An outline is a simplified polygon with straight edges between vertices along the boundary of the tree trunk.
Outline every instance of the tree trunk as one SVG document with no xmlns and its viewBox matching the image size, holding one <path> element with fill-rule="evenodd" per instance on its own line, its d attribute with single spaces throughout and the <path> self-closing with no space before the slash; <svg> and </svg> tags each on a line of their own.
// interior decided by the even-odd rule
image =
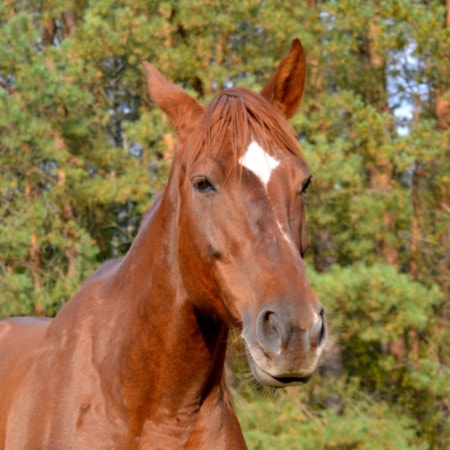
<svg viewBox="0 0 450 450">
<path fill-rule="evenodd" d="M 382 56 L 382 52 L 379 48 L 378 44 L 381 31 L 376 21 L 377 16 L 374 13 L 369 22 L 369 36 L 367 54 L 369 62 L 370 70 L 378 72 L 382 78 L 383 84 L 386 77 L 384 60 Z M 387 194 L 391 191 L 394 169 L 392 162 L 388 159 L 384 159 L 373 163 L 370 169 L 370 181 L 371 187 L 374 191 Z M 384 237 L 377 238 L 377 244 L 386 261 L 390 264 L 394 265 L 399 269 L 399 257 L 398 250 L 389 244 Z M 371 103 L 380 112 L 388 111 L 387 97 L 386 93 L 375 92 L 371 94 L 368 88 L 368 103 Z M 387 232 L 395 233 L 396 229 L 394 212 L 385 210 L 383 214 L 382 221 Z"/>
<path fill-rule="evenodd" d="M 448 80 L 450 80 L 450 67 L 447 63 L 445 67 L 445 73 L 442 79 L 447 81 L 445 86 L 438 86 L 436 90 L 435 105 L 435 112 L 438 130 L 444 132 L 448 130 L 450 126 L 450 88 Z M 440 197 L 438 200 L 438 207 L 444 214 L 448 214 L 450 211 L 450 188 L 447 183 L 447 187 L 441 188 Z M 448 229 L 440 233 L 439 240 L 443 247 L 448 249 L 448 244 L 450 240 L 450 230 Z M 446 0 L 446 7 L 445 28 L 450 28 L 450 0 Z M 444 285 L 446 302 L 450 304 L 450 283 L 448 280 Z M 444 264 L 444 273 L 442 277 L 444 279 L 449 280 L 448 264 Z M 450 258 L 450 252 L 447 251 L 444 258 L 448 262 Z M 450 54 L 445 56 L 450 59 Z M 448 156 L 444 154 L 444 158 Z"/>
<path fill-rule="evenodd" d="M 447 80 L 447 86 L 443 87 L 441 86 L 437 88 L 436 101 L 435 106 L 435 110 L 437 121 L 437 125 L 439 130 L 444 131 L 448 129 L 450 125 L 450 90 L 448 86 L 448 81 L 450 77 L 450 69 L 448 64 L 444 67 L 446 67 L 446 77 L 442 78 Z M 446 4 L 447 8 L 446 9 L 445 28 L 450 28 L 450 0 L 447 0 Z M 450 54 L 445 56 L 450 57 Z"/>
</svg>

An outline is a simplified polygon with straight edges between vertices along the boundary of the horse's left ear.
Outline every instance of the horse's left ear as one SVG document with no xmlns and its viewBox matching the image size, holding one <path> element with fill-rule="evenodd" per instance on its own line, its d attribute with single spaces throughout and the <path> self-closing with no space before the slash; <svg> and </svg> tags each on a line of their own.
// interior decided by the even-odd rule
<svg viewBox="0 0 450 450">
<path fill-rule="evenodd" d="M 146 73 L 149 92 L 152 99 L 158 106 L 168 117 L 172 126 L 176 132 L 180 140 L 190 133 L 196 121 L 204 112 L 204 108 L 198 101 L 165 77 L 161 72 L 148 62 L 142 62 Z"/>
<path fill-rule="evenodd" d="M 291 47 L 289 51 L 280 63 L 277 69 L 261 92 L 261 94 L 282 111 L 286 118 L 292 117 L 296 112 L 302 97 L 305 84 L 306 64 L 306 60 L 303 48 L 299 39 L 295 38 L 292 42 Z"/>
</svg>

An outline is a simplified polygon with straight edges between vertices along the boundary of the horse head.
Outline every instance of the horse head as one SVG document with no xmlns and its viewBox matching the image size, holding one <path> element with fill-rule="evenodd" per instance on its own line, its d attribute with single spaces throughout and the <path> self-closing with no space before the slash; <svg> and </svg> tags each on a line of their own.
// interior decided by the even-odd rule
<svg viewBox="0 0 450 450">
<path fill-rule="evenodd" d="M 144 62 L 151 97 L 168 117 L 178 136 L 178 146 L 166 190 L 170 193 L 177 225 L 177 240 L 178 268 L 187 297 L 199 312 L 240 328 L 250 366 L 257 380 L 266 385 L 281 386 L 302 383 L 308 380 L 316 368 L 326 340 L 326 328 L 323 308 L 309 285 L 303 258 L 306 246 L 305 193 L 311 179 L 311 173 L 288 120 L 296 111 L 303 93 L 305 80 L 305 56 L 300 42 L 297 38 L 260 95 L 241 87 L 224 90 L 206 107 L 167 79 L 152 65 Z"/>
</svg>

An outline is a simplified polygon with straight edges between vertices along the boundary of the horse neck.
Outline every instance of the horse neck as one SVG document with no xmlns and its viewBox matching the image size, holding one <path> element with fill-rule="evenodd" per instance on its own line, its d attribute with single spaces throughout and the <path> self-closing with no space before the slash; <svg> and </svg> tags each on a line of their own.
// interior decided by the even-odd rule
<svg viewBox="0 0 450 450">
<path fill-rule="evenodd" d="M 121 399 L 130 409 L 139 407 L 141 415 L 152 416 L 166 414 L 172 417 L 181 410 L 187 415 L 189 409 L 198 410 L 202 401 L 213 392 L 220 394 L 228 328 L 223 322 L 204 315 L 197 310 L 188 299 L 178 268 L 176 203 L 179 194 L 169 187 L 146 218 L 130 250 L 121 263 L 116 273 L 114 283 L 115 297 L 121 300 L 121 307 L 116 312 L 116 325 L 112 337 L 116 350 L 107 359 L 108 369 L 115 372 L 121 387 Z"/>
</svg>

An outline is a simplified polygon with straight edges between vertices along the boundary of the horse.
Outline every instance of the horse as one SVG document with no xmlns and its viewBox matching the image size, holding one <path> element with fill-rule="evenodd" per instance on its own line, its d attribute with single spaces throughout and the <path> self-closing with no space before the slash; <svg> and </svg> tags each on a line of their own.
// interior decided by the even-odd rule
<svg viewBox="0 0 450 450">
<path fill-rule="evenodd" d="M 11 318 L 0 322 L 0 447 L 7 449 L 245 449 L 246 445 L 224 379 L 224 366 L 229 330 L 236 327 L 243 340 L 248 363 L 257 381 L 268 386 L 283 387 L 307 383 L 317 367 L 327 336 L 324 309 L 309 284 L 303 259 L 306 246 L 305 192 L 313 177 L 288 119 L 296 113 L 304 90 L 306 61 L 301 42 L 296 38 L 260 94 L 236 86 L 222 91 L 205 107 L 147 62 L 143 62 L 150 97 L 168 118 L 177 136 L 177 147 L 166 186 L 145 217 L 134 240 L 124 257 L 106 262 L 94 272 L 54 318 Z"/>
</svg>

